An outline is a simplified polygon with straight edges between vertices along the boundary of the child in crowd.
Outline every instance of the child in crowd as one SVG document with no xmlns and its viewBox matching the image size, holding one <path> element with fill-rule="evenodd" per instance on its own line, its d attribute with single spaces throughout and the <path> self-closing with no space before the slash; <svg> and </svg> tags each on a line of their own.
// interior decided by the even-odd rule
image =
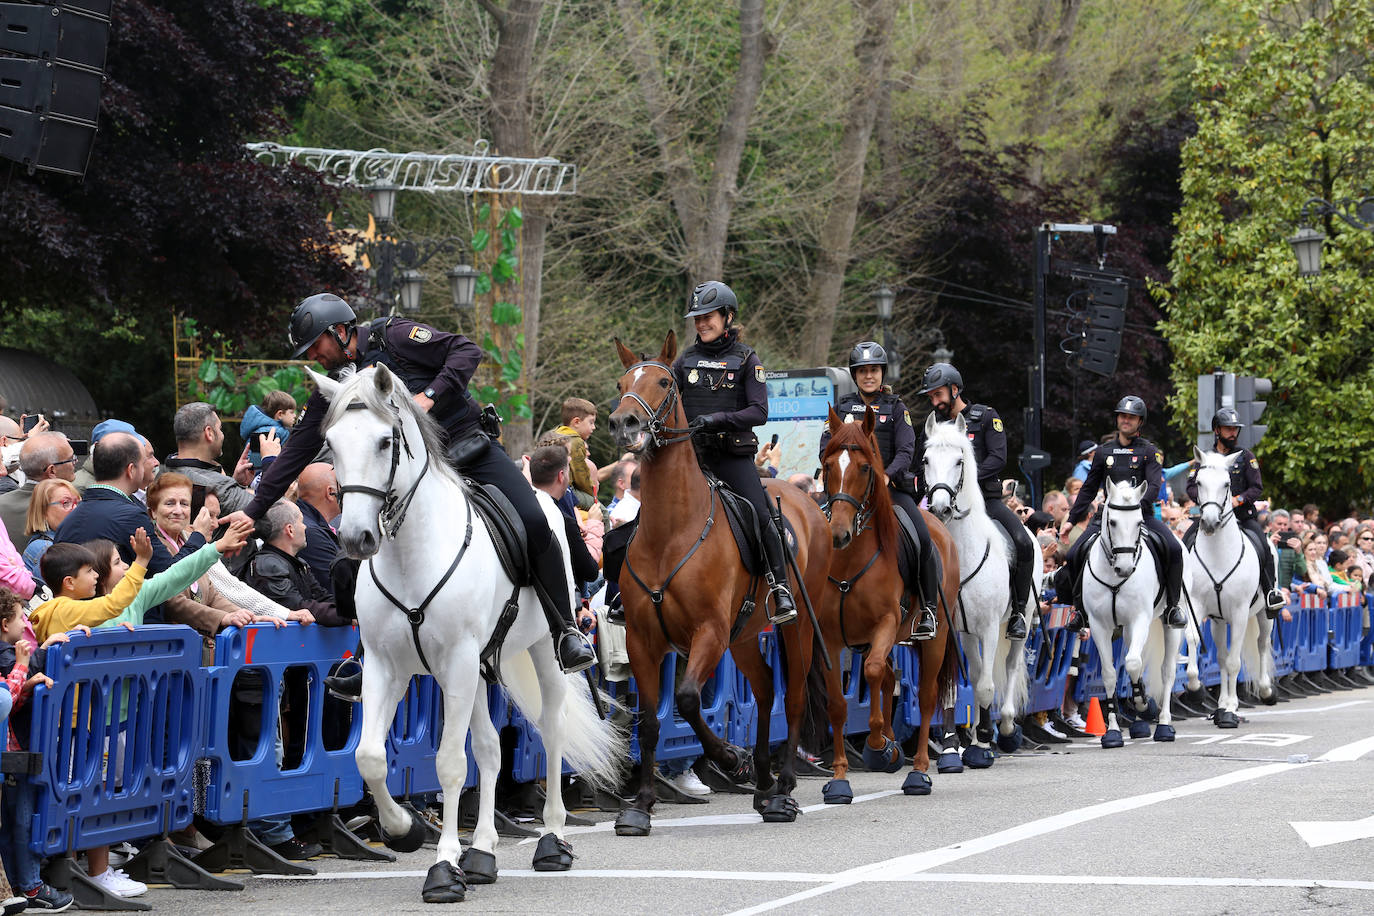
<svg viewBox="0 0 1374 916">
<path fill-rule="evenodd" d="M 0 814 L 0 857 L 16 891 L 24 897 L 28 909 L 61 912 L 72 905 L 73 896 L 43 883 L 40 874 L 42 857 L 30 848 L 28 826 L 31 821 L 37 786 L 29 775 L 15 773 L 6 777 Z M 4 675 L 12 710 L 6 750 L 23 751 L 28 743 L 16 741 L 19 732 L 14 727 L 22 710 L 26 710 L 34 685 L 41 683 L 51 686 L 53 682 L 42 672 L 42 658 L 48 646 L 68 640 L 65 633 L 54 634 L 35 652 L 33 644 L 25 637 L 26 625 L 22 599 L 8 589 L 0 587 L 0 675 Z"/>
<path fill-rule="evenodd" d="M 582 398 L 571 397 L 565 400 L 562 409 L 562 424 L 554 431 L 568 437 L 571 485 L 574 491 L 578 508 L 587 510 L 595 499 L 597 470 L 588 457 L 586 441 L 595 429 L 597 411 L 595 405 Z"/>
<path fill-rule="evenodd" d="M 249 444 L 249 459 L 255 470 L 263 466 L 263 458 L 252 437 L 257 433 L 273 432 L 277 440 L 284 444 L 297 419 L 297 406 L 293 397 L 285 391 L 268 391 L 260 405 L 253 405 L 248 408 L 240 425 L 240 434 L 243 441 Z"/>
</svg>

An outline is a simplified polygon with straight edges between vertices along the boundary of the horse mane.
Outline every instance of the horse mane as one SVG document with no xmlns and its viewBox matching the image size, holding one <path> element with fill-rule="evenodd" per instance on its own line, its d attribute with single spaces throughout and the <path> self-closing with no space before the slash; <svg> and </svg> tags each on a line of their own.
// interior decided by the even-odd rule
<svg viewBox="0 0 1374 916">
<path fill-rule="evenodd" d="M 986 513 L 986 501 L 979 486 L 976 473 L 977 464 L 971 442 L 966 435 L 960 434 L 955 422 L 937 422 L 927 437 L 925 447 L 927 451 L 933 448 L 953 448 L 966 453 L 962 468 L 963 477 L 960 487 L 961 499 L 966 494 L 972 504 Z"/>
<path fill-rule="evenodd" d="M 867 460 L 878 469 L 883 467 L 881 455 L 871 434 L 865 436 L 861 423 L 840 423 L 832 434 L 823 457 L 823 463 L 831 458 L 833 454 L 850 445 L 857 445 L 864 453 Z M 895 549 L 897 542 L 897 523 L 890 494 L 887 486 L 875 486 L 871 497 L 874 511 L 872 517 L 879 548 L 884 550 Z"/>
<path fill-rule="evenodd" d="M 336 422 L 352 402 L 361 402 L 371 412 L 385 418 L 389 423 L 399 413 L 410 417 L 416 424 L 433 471 L 461 486 L 461 478 L 443 457 L 446 450 L 442 433 L 436 420 L 417 406 L 408 394 L 398 398 L 385 397 L 378 391 L 375 381 L 375 374 L 386 367 L 374 366 L 354 373 L 341 381 L 339 390 L 331 401 L 321 424 L 322 436 Z M 397 391 L 405 392 L 404 385 L 393 374 L 393 396 Z"/>
</svg>

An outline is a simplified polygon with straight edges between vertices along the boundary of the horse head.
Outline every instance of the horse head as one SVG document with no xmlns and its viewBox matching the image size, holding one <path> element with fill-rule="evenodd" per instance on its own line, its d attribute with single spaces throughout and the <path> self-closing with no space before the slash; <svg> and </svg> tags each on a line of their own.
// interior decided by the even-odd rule
<svg viewBox="0 0 1374 916">
<path fill-rule="evenodd" d="M 1141 504 L 1148 488 L 1148 482 L 1143 481 L 1137 484 L 1132 480 L 1118 482 L 1108 481 L 1102 526 L 1103 532 L 1103 546 L 1107 551 L 1113 568 L 1117 575 L 1127 577 L 1134 571 L 1139 555 L 1141 530 L 1143 523 Z"/>
<path fill-rule="evenodd" d="M 828 426 L 831 436 L 822 458 L 824 488 L 826 497 L 825 512 L 829 516 L 833 547 L 843 549 L 864 530 L 870 519 L 885 520 L 891 517 L 890 500 L 885 509 L 881 503 L 888 500 L 886 489 L 887 482 L 879 449 L 873 437 L 875 411 L 866 409 L 862 423 L 855 423 L 839 416 L 832 407 L 829 411 Z M 879 541 L 885 540 L 880 532 Z"/>
<path fill-rule="evenodd" d="M 348 557 L 362 560 L 377 554 L 382 542 L 382 528 L 394 536 L 422 474 L 413 468 L 416 451 L 427 465 L 428 454 L 438 447 L 433 422 L 415 406 L 402 385 L 390 370 L 380 364 L 338 382 L 309 370 L 321 395 L 331 404 L 321 423 L 321 431 L 332 451 L 341 507 L 340 543 Z"/>
<path fill-rule="evenodd" d="M 676 334 L 670 330 L 656 359 L 645 354 L 637 355 L 616 338 L 615 343 L 625 371 L 618 383 L 620 401 L 608 419 L 609 433 L 620 449 L 648 457 L 657 446 L 687 439 L 686 423 L 671 366 L 677 352 Z M 671 433 L 680 434 L 670 438 Z"/>
<path fill-rule="evenodd" d="M 942 522 L 965 518 L 982 499 L 976 480 L 976 460 L 967 431 L 967 424 L 961 413 L 953 422 L 941 423 L 933 411 L 927 418 L 925 425 L 925 444 L 923 460 L 923 479 L 926 485 L 929 509 Z"/>
<path fill-rule="evenodd" d="M 1232 513 L 1232 496 L 1230 484 L 1230 472 L 1236 462 L 1243 456 L 1239 450 L 1228 457 L 1214 451 L 1204 453 L 1194 445 L 1195 458 L 1198 463 L 1195 479 L 1198 488 L 1199 504 L 1199 514 L 1198 523 L 1203 534 L 1212 535 L 1221 527 Z"/>
</svg>

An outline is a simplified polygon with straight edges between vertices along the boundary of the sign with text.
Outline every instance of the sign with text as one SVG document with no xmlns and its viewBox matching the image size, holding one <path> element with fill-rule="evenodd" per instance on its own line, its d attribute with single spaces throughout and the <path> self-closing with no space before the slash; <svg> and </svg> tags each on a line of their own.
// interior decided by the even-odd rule
<svg viewBox="0 0 1374 916">
<path fill-rule="evenodd" d="M 847 371 L 831 367 L 821 368 L 766 371 L 766 382 L 768 390 L 769 422 L 756 430 L 761 444 L 766 445 L 774 434 L 778 435 L 781 455 L 778 477 L 785 478 L 796 473 L 815 474 L 819 464 L 819 445 L 828 411 L 838 397 L 855 389 Z"/>
</svg>

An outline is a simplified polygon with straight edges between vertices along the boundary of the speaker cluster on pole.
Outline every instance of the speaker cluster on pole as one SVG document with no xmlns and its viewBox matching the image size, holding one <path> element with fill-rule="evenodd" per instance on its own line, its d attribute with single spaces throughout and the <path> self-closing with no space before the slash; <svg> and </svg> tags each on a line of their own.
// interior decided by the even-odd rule
<svg viewBox="0 0 1374 916">
<path fill-rule="evenodd" d="M 36 169 L 83 177 L 95 142 L 110 25 L 111 0 L 53 0 L 49 2 L 0 2 L 0 157 L 24 164 L 32 174 Z"/>
</svg>

